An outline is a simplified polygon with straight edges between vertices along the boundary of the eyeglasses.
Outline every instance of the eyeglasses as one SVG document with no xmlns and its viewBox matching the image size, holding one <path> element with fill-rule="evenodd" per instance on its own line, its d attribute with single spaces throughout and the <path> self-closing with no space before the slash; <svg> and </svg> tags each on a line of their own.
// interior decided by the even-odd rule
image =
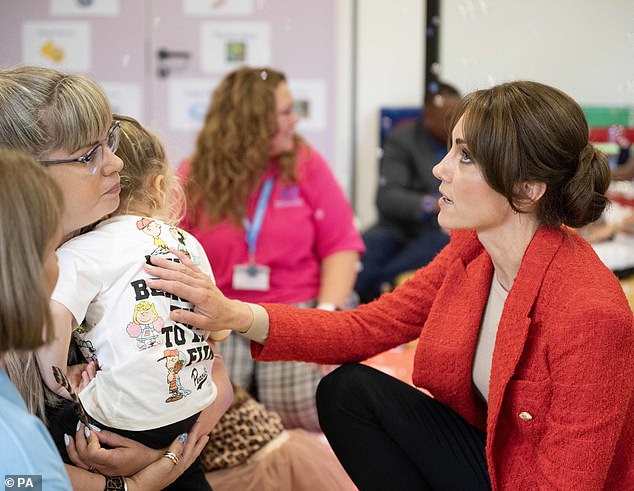
<svg viewBox="0 0 634 491">
<path fill-rule="evenodd" d="M 90 173 L 94 175 L 99 167 L 99 163 L 103 161 L 103 148 L 105 144 L 113 154 L 117 149 L 120 141 L 120 121 L 115 120 L 110 127 L 105 139 L 97 144 L 86 153 L 76 158 L 53 160 L 40 160 L 40 163 L 47 166 L 50 165 L 79 162 L 86 165 Z"/>
</svg>

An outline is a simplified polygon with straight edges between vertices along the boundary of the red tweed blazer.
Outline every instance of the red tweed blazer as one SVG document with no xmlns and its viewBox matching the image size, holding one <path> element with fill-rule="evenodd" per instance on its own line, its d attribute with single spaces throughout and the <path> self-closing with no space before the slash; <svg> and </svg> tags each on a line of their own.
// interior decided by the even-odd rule
<svg viewBox="0 0 634 491">
<path fill-rule="evenodd" d="M 428 389 L 440 400 L 487 433 L 486 455 L 493 489 L 514 490 L 634 490 L 634 323 L 632 313 L 617 278 L 601 263 L 588 244 L 575 233 L 540 227 L 529 246 L 501 316 L 492 362 L 488 408 L 476 396 L 472 382 L 472 363 L 480 324 L 492 279 L 493 263 L 473 232 L 453 232 L 450 244 L 430 263 L 395 291 L 353 311 L 334 313 L 267 304 L 271 332 L 264 346 L 252 342 L 252 353 L 257 360 L 300 360 L 327 363 L 360 361 L 405 342 L 419 338 L 414 364 L 413 383 Z"/>
</svg>

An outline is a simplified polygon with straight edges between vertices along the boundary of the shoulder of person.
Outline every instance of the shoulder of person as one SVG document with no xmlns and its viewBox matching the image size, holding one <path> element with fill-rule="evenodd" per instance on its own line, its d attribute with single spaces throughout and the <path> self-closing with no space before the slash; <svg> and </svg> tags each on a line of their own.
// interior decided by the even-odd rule
<svg viewBox="0 0 634 491">
<path fill-rule="evenodd" d="M 421 137 L 425 132 L 423 125 L 422 119 L 418 118 L 418 119 L 402 123 L 390 130 L 386 136 L 386 141 L 410 141 Z"/>
<path fill-rule="evenodd" d="M 320 152 L 306 143 L 301 143 L 296 150 L 296 164 L 297 174 L 300 180 L 303 178 L 311 179 L 315 174 L 319 175 L 324 172 L 324 170 L 332 174 L 333 170 Z"/>
</svg>

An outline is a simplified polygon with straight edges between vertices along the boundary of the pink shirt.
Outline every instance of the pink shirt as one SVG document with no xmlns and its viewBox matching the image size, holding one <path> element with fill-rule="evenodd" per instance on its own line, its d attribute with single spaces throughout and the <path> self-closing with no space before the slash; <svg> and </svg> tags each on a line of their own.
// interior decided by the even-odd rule
<svg viewBox="0 0 634 491">
<path fill-rule="evenodd" d="M 364 246 L 360 236 L 354 225 L 352 210 L 342 190 L 324 159 L 318 152 L 311 148 L 304 146 L 298 150 L 298 183 L 288 185 L 279 178 L 276 165 L 273 161 L 261 182 L 272 176 L 275 180 L 256 245 L 256 264 L 270 266 L 270 287 L 269 291 L 235 290 L 231 287 L 234 265 L 248 263 L 248 252 L 244 228 L 237 226 L 228 219 L 213 225 L 202 223 L 192 224 L 190 214 L 186 215 L 181 225 L 199 240 L 208 255 L 218 286 L 227 297 L 253 302 L 297 303 L 317 298 L 320 284 L 320 262 L 329 255 L 343 251 L 364 252 Z M 248 198 L 247 219 L 252 220 L 261 186 Z M 190 163 L 187 159 L 179 167 L 178 174 L 183 180 L 189 172 Z"/>
</svg>

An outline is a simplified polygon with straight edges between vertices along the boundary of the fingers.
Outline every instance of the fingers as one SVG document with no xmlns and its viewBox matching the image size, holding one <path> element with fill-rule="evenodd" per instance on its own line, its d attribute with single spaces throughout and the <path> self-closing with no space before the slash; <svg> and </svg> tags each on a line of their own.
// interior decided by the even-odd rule
<svg viewBox="0 0 634 491">
<path fill-rule="evenodd" d="M 206 444 L 209 440 L 209 434 L 200 434 L 196 430 L 196 422 L 188 434 L 184 434 L 175 440 L 170 447 L 170 451 L 174 445 L 177 449 L 180 444 L 181 446 L 181 457 L 179 461 L 179 466 L 182 466 L 182 469 L 187 469 L 200 454 Z M 183 445 L 183 435 L 185 435 L 185 440 Z"/>
<path fill-rule="evenodd" d="M 172 248 L 171 247 L 170 252 L 171 252 L 178 257 L 181 263 L 191 268 L 197 268 L 196 264 L 192 261 L 190 257 L 182 251 Z"/>
<path fill-rule="evenodd" d="M 87 364 L 85 368 L 81 373 L 81 379 L 78 387 L 78 391 L 80 391 L 88 385 L 93 378 L 95 378 L 97 369 L 98 369 L 96 361 L 92 361 Z"/>
<path fill-rule="evenodd" d="M 88 375 L 91 381 L 94 377 L 95 378 L 97 370 L 98 370 L 98 366 L 97 362 L 93 360 L 87 364 L 85 371 Z"/>
<path fill-rule="evenodd" d="M 78 467 L 87 470 L 89 469 L 89 466 L 82 461 L 77 452 L 74 440 L 71 436 L 64 434 L 64 437 L 66 446 L 66 450 L 69 457 L 72 463 Z"/>
<path fill-rule="evenodd" d="M 97 433 L 100 444 L 111 448 L 126 447 L 129 441 L 128 439 L 116 433 L 110 432 L 112 431 L 103 430 Z"/>
<path fill-rule="evenodd" d="M 170 249 L 174 254 L 178 256 L 180 262 L 171 260 L 158 256 L 151 256 L 151 264 L 145 264 L 145 271 L 160 278 L 185 282 L 202 285 L 208 283 L 209 277 L 204 273 L 185 255 L 182 252 Z"/>
<path fill-rule="evenodd" d="M 189 457 L 189 452 L 185 455 L 185 448 L 191 448 L 191 443 L 188 447 L 186 444 L 188 437 L 188 433 L 184 433 L 177 437 L 163 454 L 161 460 L 165 459 L 173 468 L 174 471 L 180 473 L 182 470 L 187 468 L 191 463 L 187 464 Z"/>
<path fill-rule="evenodd" d="M 175 321 L 181 323 L 190 325 L 195 326 L 200 329 L 205 329 L 205 327 L 209 321 L 208 316 L 191 311 L 186 310 L 182 309 L 177 309 L 170 312 L 170 318 Z"/>
<path fill-rule="evenodd" d="M 97 459 L 98 453 L 101 448 L 97 434 L 97 432 L 79 422 L 76 431 L 74 440 L 69 437 L 69 442 L 66 449 L 70 449 L 69 456 L 73 462 L 77 461 L 83 464 L 79 466 L 90 470 L 94 469 L 93 465 L 98 465 Z M 74 459 L 71 455 L 70 451 L 73 451 Z"/>
</svg>

